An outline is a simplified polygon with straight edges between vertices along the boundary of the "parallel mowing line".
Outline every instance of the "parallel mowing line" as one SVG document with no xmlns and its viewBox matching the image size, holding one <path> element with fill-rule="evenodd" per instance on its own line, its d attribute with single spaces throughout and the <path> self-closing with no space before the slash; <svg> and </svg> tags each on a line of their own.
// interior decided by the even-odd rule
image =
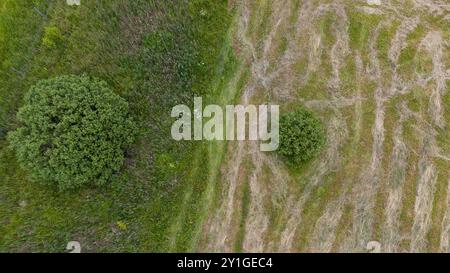
<svg viewBox="0 0 450 273">
<path fill-rule="evenodd" d="M 449 253 L 450 251 L 450 237 L 449 239 L 450 231 L 450 171 L 448 174 L 449 178 L 447 184 L 447 190 L 446 195 L 447 195 L 445 207 L 446 208 L 446 212 L 443 220 L 442 221 L 442 228 L 440 240 L 440 251 L 444 253 Z"/>
<path fill-rule="evenodd" d="M 384 131 L 384 101 L 383 88 L 381 85 L 381 73 L 379 65 L 378 54 L 375 44 L 376 44 L 382 24 L 379 24 L 372 35 L 369 41 L 371 68 L 372 66 L 373 78 L 377 81 L 378 86 L 375 92 L 374 99 L 376 103 L 375 120 L 372 130 L 373 145 L 372 146 L 372 157 L 370 165 L 360 175 L 360 181 L 354 188 L 354 204 L 353 226 L 350 236 L 345 240 L 341 246 L 341 250 L 345 252 L 350 251 L 365 251 L 365 244 L 371 240 L 373 219 L 373 209 L 375 205 L 375 196 L 378 189 L 378 182 L 380 175 L 380 165 L 383 155 Z"/>
<path fill-rule="evenodd" d="M 402 109 L 400 111 L 400 119 L 395 129 L 393 139 L 394 137 L 394 146 L 391 159 L 389 178 L 386 191 L 388 195 L 385 207 L 385 220 L 382 231 L 382 248 L 384 252 L 395 252 L 399 250 L 398 246 L 401 240 L 400 233 L 400 225 L 399 220 L 402 204 L 403 186 L 405 181 L 407 168 L 408 156 L 408 150 L 402 138 L 403 130 L 403 123 L 405 119 L 405 114 L 402 110 L 407 105 L 402 105 Z"/>
<path fill-rule="evenodd" d="M 383 251 L 388 252 L 397 252 L 401 238 L 399 231 L 400 224 L 399 221 L 402 203 L 403 187 L 406 176 L 408 150 L 402 139 L 403 129 L 403 123 L 407 117 L 406 103 L 401 103 L 399 112 L 400 118 L 394 130 L 393 138 L 394 146 L 391 158 L 390 167 L 386 189 L 388 195 L 384 213 L 385 219 L 383 224 L 381 238 Z M 420 20 L 417 17 L 413 18 L 406 18 L 397 30 L 389 48 L 388 56 L 390 61 L 393 66 L 391 85 L 387 93 L 387 98 L 391 98 L 397 95 L 402 89 L 406 88 L 400 80 L 397 74 L 397 64 L 402 50 L 407 47 L 407 37 L 419 24 Z"/>
<path fill-rule="evenodd" d="M 337 235 L 337 231 L 338 227 L 341 223 L 341 217 L 343 216 L 348 193 L 351 189 L 353 185 L 353 178 L 347 178 L 338 198 L 330 203 L 323 214 L 316 223 L 314 232 L 311 237 L 310 247 L 310 251 L 315 252 L 331 252 Z M 361 57 L 358 51 L 355 54 L 355 62 L 356 70 L 355 74 L 356 84 L 357 85 L 355 107 L 355 129 L 353 143 L 359 143 L 362 117 L 361 92 L 360 80 L 363 76 L 363 66 Z M 350 157 L 354 157 L 356 151 L 352 150 Z"/>
<path fill-rule="evenodd" d="M 428 242 L 426 237 L 431 225 L 431 215 L 433 207 L 433 199 L 437 180 L 436 169 L 427 156 L 423 156 L 419 162 L 419 174 L 417 195 L 414 207 L 414 221 L 411 233 L 411 237 L 410 252 L 425 252 Z"/>
<path fill-rule="evenodd" d="M 433 206 L 433 202 L 435 193 L 438 173 L 431 159 L 439 149 L 436 145 L 435 134 L 436 134 L 430 124 L 425 122 L 421 131 L 422 135 L 422 155 L 418 165 L 419 171 L 418 189 L 414 209 L 414 220 L 411 232 L 410 252 L 422 252 L 426 250 L 428 245 L 427 235 L 431 228 Z M 433 91 L 430 98 L 429 111 L 434 124 L 438 127 L 442 127 L 443 123 L 442 112 L 440 104 L 441 96 L 446 90 L 444 76 L 442 60 L 442 47 L 441 49 L 442 39 L 439 32 L 429 32 L 420 44 L 425 47 L 431 56 L 433 63 L 433 69 L 432 73 L 433 77 L 436 81 L 436 87 Z"/>
</svg>

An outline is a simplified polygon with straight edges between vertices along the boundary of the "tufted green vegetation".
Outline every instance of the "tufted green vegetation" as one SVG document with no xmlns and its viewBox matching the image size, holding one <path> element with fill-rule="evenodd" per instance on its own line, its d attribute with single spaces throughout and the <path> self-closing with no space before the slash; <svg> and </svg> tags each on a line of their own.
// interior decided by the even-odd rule
<svg viewBox="0 0 450 273">
<path fill-rule="evenodd" d="M 124 158 L 124 150 L 126 146 L 132 143 L 135 129 L 133 122 L 128 113 L 128 104 L 124 99 L 112 92 L 105 82 L 85 76 L 75 76 L 63 76 L 41 81 L 31 88 L 25 96 L 25 105 L 18 111 L 18 119 L 23 125 L 9 134 L 10 143 L 16 152 L 17 158 L 24 169 L 28 170 L 33 180 L 47 184 L 55 185 L 61 190 L 77 188 L 84 185 L 103 185 L 121 168 Z"/>
</svg>

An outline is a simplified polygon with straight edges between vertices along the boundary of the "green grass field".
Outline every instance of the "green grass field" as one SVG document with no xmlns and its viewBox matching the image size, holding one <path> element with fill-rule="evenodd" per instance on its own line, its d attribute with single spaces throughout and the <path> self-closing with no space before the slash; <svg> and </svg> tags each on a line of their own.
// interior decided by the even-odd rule
<svg viewBox="0 0 450 273">
<path fill-rule="evenodd" d="M 209 170 L 209 146 L 203 143 L 178 143 L 169 139 L 171 119 L 170 114 L 171 106 L 188 101 L 196 94 L 212 98 L 219 95 L 224 81 L 236 63 L 227 37 L 233 11 L 228 9 L 226 1 L 109 1 L 87 1 L 79 6 L 69 6 L 63 1 L 46 1 L 8 0 L 2 2 L 0 9 L 0 55 L 2 60 L 1 79 L 1 121 L 2 139 L 7 131 L 16 127 L 15 112 L 20 105 L 23 93 L 37 80 L 63 74 L 88 74 L 106 80 L 118 94 L 128 99 L 134 117 L 140 128 L 138 141 L 127 153 L 128 158 L 122 172 L 105 188 L 62 193 L 28 182 L 26 174 L 18 165 L 5 140 L 1 140 L 0 165 L 0 251 L 55 252 L 65 251 L 65 246 L 69 240 L 80 241 L 85 252 L 150 251 L 192 251 L 205 214 L 203 210 Z M 56 29 L 57 35 L 51 32 L 51 28 Z"/>
</svg>

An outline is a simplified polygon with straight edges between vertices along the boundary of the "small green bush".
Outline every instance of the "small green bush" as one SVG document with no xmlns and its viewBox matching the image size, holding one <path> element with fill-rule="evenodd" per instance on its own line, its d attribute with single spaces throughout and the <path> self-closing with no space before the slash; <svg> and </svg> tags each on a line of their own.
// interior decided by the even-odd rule
<svg viewBox="0 0 450 273">
<path fill-rule="evenodd" d="M 73 189 L 85 185 L 104 185 L 115 172 L 119 171 L 124 161 L 124 148 L 133 142 L 136 128 L 128 113 L 128 103 L 122 98 L 111 91 L 105 82 L 85 76 L 62 76 L 40 81 L 25 94 L 25 105 L 18 111 L 18 119 L 24 125 L 8 135 L 11 146 L 16 152 L 18 160 L 24 169 L 28 170 L 32 179 L 45 184 L 56 185 L 60 190 Z"/>
<path fill-rule="evenodd" d="M 44 28 L 44 34 L 42 40 L 42 44 L 46 47 L 51 49 L 59 47 L 63 40 L 63 36 L 60 31 L 58 27 L 54 26 L 49 26 Z"/>
<path fill-rule="evenodd" d="M 323 146 L 325 142 L 324 129 L 319 119 L 310 111 L 304 108 L 301 108 L 293 112 L 281 116 L 280 121 L 280 145 L 278 151 L 279 153 L 287 158 L 294 163 L 301 163 L 309 160 L 315 156 Z"/>
</svg>

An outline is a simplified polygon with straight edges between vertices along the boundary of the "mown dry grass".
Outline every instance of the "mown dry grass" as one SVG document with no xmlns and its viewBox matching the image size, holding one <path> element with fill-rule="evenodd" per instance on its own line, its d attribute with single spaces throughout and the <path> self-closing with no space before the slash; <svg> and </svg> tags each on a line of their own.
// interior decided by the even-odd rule
<svg viewBox="0 0 450 273">
<path fill-rule="evenodd" d="M 444 17 L 450 7 L 425 1 L 416 5 L 412 2 L 384 1 L 381 6 L 369 6 L 363 1 L 309 1 L 281 1 L 276 3 L 246 4 L 238 5 L 238 36 L 243 42 L 241 51 L 249 57 L 252 72 L 243 90 L 241 103 L 270 101 L 280 103 L 284 112 L 302 103 L 320 115 L 327 129 L 328 145 L 321 155 L 305 167 L 297 168 L 288 167 L 288 183 L 272 177 L 283 164 L 282 159 L 272 155 L 259 155 L 253 159 L 255 166 L 262 164 L 262 168 L 252 167 L 259 187 L 249 188 L 249 197 L 255 189 L 263 198 L 244 198 L 251 205 L 260 206 L 254 202 L 264 201 L 262 208 L 247 218 L 247 236 L 254 238 L 250 233 L 267 234 L 245 251 L 366 251 L 366 244 L 374 239 L 382 242 L 382 251 L 439 251 L 442 245 L 443 219 L 447 212 L 448 145 L 441 140 L 448 139 L 448 88 L 442 89 L 442 82 L 447 82 L 448 76 L 443 75 L 448 66 L 449 46 L 444 44 L 449 34 L 443 25 Z M 282 202 L 276 201 L 272 197 L 274 187 L 287 187 Z M 236 161 L 231 167 L 242 166 L 243 161 Z M 260 225 L 264 219 L 268 219 L 268 225 Z M 433 104 L 441 108 L 434 110 Z"/>
</svg>

